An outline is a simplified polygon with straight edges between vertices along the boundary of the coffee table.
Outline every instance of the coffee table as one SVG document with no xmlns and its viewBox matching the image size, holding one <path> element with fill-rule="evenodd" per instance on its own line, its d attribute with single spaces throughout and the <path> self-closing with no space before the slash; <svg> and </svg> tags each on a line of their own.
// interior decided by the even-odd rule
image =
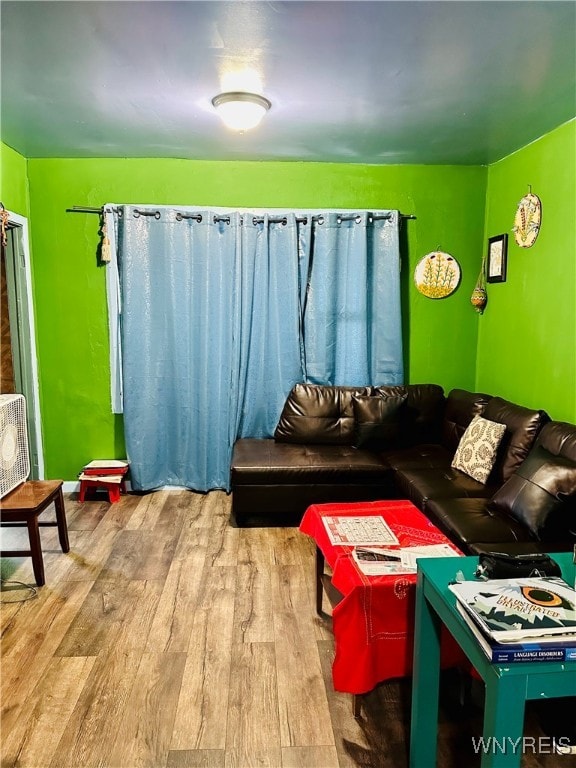
<svg viewBox="0 0 576 768">
<path fill-rule="evenodd" d="M 446 543 L 459 553 L 446 537 L 409 501 L 377 501 L 339 504 L 318 504 L 308 508 L 300 525 L 300 531 L 312 537 L 316 543 L 316 581 L 317 611 L 321 610 L 323 581 L 332 594 L 335 655 L 332 671 L 335 690 L 355 694 L 370 692 L 378 683 L 391 678 L 408 676 L 412 673 L 413 641 L 413 620 L 415 604 L 416 574 L 385 576 L 367 576 L 360 571 L 352 556 L 352 547 L 331 544 L 322 520 L 324 516 L 382 515 L 403 546 Z M 447 643 L 443 649 L 442 661 L 444 666 L 455 666 L 464 656 L 446 632 Z M 331 579 L 324 576 L 324 558 L 332 568 Z M 455 570 L 459 560 L 453 560 Z"/>
</svg>

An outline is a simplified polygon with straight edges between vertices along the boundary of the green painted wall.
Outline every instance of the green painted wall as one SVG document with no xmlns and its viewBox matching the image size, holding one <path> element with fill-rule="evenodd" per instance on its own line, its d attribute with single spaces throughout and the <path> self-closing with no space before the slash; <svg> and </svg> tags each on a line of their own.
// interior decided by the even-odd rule
<svg viewBox="0 0 576 768">
<path fill-rule="evenodd" d="M 407 381 L 441 383 L 445 388 L 474 386 L 478 316 L 468 304 L 482 256 L 486 169 L 477 167 L 379 166 L 303 163 L 207 162 L 167 159 L 28 159 L 31 208 L 39 356 L 47 475 L 72 479 L 87 459 L 124 455 L 122 419 L 111 415 L 109 406 L 107 337 L 104 268 L 97 266 L 98 219 L 95 215 L 67 214 L 65 209 L 74 205 L 99 206 L 105 202 L 260 207 L 338 207 L 397 208 L 418 218 L 405 224 L 406 240 L 403 274 L 406 363 Z M 438 301 L 423 298 L 414 287 L 411 273 L 420 257 L 437 248 L 451 252 L 461 263 L 464 279 L 454 296 Z"/>
<path fill-rule="evenodd" d="M 477 389 L 497 394 L 526 406 L 544 408 L 556 420 L 576 421 L 576 249 L 575 226 L 576 198 L 576 121 L 571 121 L 489 168 L 485 238 L 509 231 L 507 282 L 488 285 L 489 303 L 480 323 L 477 363 Z M 540 233 L 535 244 L 526 250 L 517 246 L 511 230 L 518 201 L 528 192 L 528 184 L 541 200 L 543 213 Z"/>
<path fill-rule="evenodd" d="M 9 211 L 28 217 L 29 215 L 28 187 L 27 178 L 27 159 L 4 143 L 0 141 L 0 200 Z"/>
</svg>

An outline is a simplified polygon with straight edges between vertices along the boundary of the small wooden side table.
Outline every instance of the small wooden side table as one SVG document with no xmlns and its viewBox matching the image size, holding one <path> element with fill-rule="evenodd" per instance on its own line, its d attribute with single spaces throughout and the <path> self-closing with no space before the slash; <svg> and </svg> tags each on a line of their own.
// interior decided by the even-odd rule
<svg viewBox="0 0 576 768">
<path fill-rule="evenodd" d="M 50 480 L 48 481 L 28 481 L 23 483 L 0 500 L 0 527 L 28 527 L 30 550 L 1 550 L 0 555 L 14 557 L 28 556 L 32 558 L 33 569 L 36 582 L 38 586 L 43 586 L 45 582 L 43 557 L 39 532 L 39 526 L 57 526 L 60 545 L 64 553 L 70 550 L 62 489 L 63 480 Z M 55 506 L 56 521 L 39 521 L 39 516 L 53 502 Z"/>
</svg>

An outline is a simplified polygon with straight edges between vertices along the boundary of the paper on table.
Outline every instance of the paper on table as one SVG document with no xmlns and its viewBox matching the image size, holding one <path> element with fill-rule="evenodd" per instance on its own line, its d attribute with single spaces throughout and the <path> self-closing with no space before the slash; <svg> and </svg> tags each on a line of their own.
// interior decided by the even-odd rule
<svg viewBox="0 0 576 768">
<path fill-rule="evenodd" d="M 353 549 L 353 558 L 364 575 L 376 576 L 381 575 L 388 575 L 411 574 L 416 573 L 417 567 L 416 563 L 419 558 L 430 557 L 457 557 L 458 555 L 452 548 L 445 544 L 438 544 L 434 545 L 424 545 L 398 549 L 383 547 L 362 547 L 358 546 Z"/>
<path fill-rule="evenodd" d="M 354 559 L 362 573 L 369 575 L 385 575 L 409 573 L 410 571 L 403 566 L 401 560 L 401 551 L 397 549 L 373 546 L 369 547 L 358 547 L 353 548 L 352 554 Z"/>
<path fill-rule="evenodd" d="M 425 545 L 406 548 L 401 550 L 402 564 L 406 567 L 416 570 L 416 563 L 419 558 L 454 557 L 460 556 L 447 544 L 435 544 L 433 545 Z"/>
<path fill-rule="evenodd" d="M 368 545 L 399 544 L 398 540 L 387 524 L 382 516 L 323 516 L 322 519 L 332 545 Z"/>
</svg>

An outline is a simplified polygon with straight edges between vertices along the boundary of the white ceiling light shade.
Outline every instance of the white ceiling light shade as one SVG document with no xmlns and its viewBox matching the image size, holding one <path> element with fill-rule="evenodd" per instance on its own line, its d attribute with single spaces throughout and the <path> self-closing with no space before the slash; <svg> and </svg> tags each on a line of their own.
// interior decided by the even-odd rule
<svg viewBox="0 0 576 768">
<path fill-rule="evenodd" d="M 222 93 L 212 99 L 212 103 L 226 126 L 233 130 L 242 132 L 257 126 L 271 106 L 271 102 L 262 96 L 256 94 L 238 91 Z"/>
</svg>

